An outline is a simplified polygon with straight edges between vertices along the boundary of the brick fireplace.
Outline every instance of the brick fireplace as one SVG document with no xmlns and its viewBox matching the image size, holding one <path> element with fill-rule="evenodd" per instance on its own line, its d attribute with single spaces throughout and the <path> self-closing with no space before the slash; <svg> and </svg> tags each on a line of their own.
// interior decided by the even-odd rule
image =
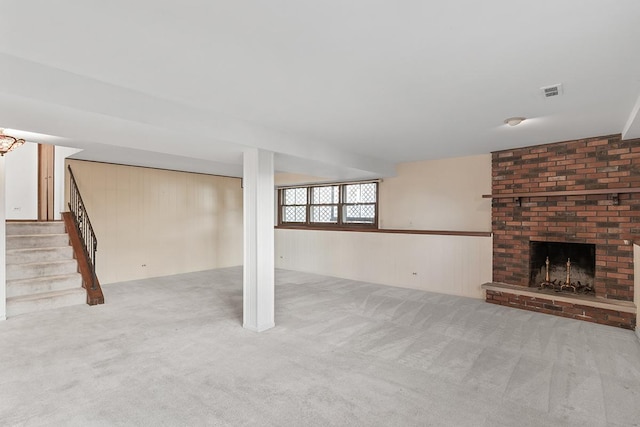
<svg viewBox="0 0 640 427">
<path fill-rule="evenodd" d="M 493 283 L 483 285 L 488 302 L 632 329 L 636 323 L 636 309 L 633 303 L 634 289 L 633 241 L 640 233 L 640 140 L 621 140 L 620 134 L 495 152 L 492 158 Z M 546 257 L 550 257 L 557 285 L 539 288 L 540 278 L 544 276 Z M 574 289 L 558 287 L 566 281 L 562 272 L 568 268 L 566 260 L 570 263 Z M 580 246 L 585 255 L 577 255 Z"/>
</svg>

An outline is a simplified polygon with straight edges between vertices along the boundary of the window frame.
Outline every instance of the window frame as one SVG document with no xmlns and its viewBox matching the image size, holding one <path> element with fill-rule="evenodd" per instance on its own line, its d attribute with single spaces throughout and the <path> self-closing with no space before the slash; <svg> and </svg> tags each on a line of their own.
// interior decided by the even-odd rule
<svg viewBox="0 0 640 427">
<path fill-rule="evenodd" d="M 278 224 L 280 224 L 282 214 L 284 206 L 297 208 L 298 207 L 304 207 L 305 213 L 305 221 L 300 221 L 286 222 L 292 225 L 296 224 L 298 225 L 302 225 L 306 224 L 309 220 L 310 208 L 309 210 L 310 202 L 310 195 L 309 191 L 306 191 L 305 199 L 305 203 L 303 204 L 296 203 L 292 204 L 284 204 L 284 191 L 278 188 Z M 304 187 L 289 187 L 286 189 L 293 189 L 302 188 Z"/>
<path fill-rule="evenodd" d="M 316 183 L 304 185 L 286 186 L 277 188 L 277 226 L 284 228 L 330 229 L 340 230 L 349 229 L 379 229 L 379 197 L 380 181 L 376 180 L 368 180 L 366 181 L 344 182 Z M 285 190 L 303 188 L 306 188 L 306 214 L 304 222 L 287 222 L 283 221 L 283 211 L 285 206 L 295 206 L 285 204 Z M 375 184 L 375 203 L 346 203 L 346 186 L 355 184 Z M 374 204 L 374 219 L 372 223 L 356 223 L 344 222 L 344 210 L 346 206 L 361 205 L 370 205 Z M 313 188 L 324 187 L 330 187 L 333 186 L 338 186 L 338 203 L 323 204 L 319 203 L 312 203 L 313 199 Z M 337 222 L 315 222 L 311 221 L 311 214 L 313 206 L 337 206 Z"/>
<path fill-rule="evenodd" d="M 327 184 L 323 185 L 317 185 L 301 187 L 296 188 L 307 188 L 308 212 L 306 225 L 319 225 L 338 226 L 341 222 L 340 202 L 342 197 L 340 193 L 341 189 L 341 186 L 337 184 Z M 337 187 L 337 191 L 338 201 L 334 203 L 314 203 L 314 189 L 319 188 L 331 188 L 333 187 Z M 336 208 L 336 222 L 330 222 L 312 221 L 312 212 L 315 207 L 321 208 L 323 207 Z"/>
</svg>

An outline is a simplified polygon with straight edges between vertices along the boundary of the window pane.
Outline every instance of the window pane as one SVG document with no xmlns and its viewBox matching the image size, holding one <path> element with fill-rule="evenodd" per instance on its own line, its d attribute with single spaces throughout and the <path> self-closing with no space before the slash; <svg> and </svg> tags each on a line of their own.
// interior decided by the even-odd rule
<svg viewBox="0 0 640 427">
<path fill-rule="evenodd" d="M 339 201 L 339 186 L 325 186 L 321 187 L 312 187 L 312 204 L 337 204 Z"/>
<path fill-rule="evenodd" d="M 311 222 L 324 223 L 336 223 L 338 214 L 338 206 L 311 206 Z"/>
<path fill-rule="evenodd" d="M 297 188 L 284 189 L 284 198 L 283 205 L 303 205 L 307 203 L 307 187 Z"/>
<path fill-rule="evenodd" d="M 377 221 L 376 215 L 377 211 L 377 182 L 363 182 L 365 183 L 337 184 L 289 188 L 281 189 L 281 199 L 280 224 L 313 224 L 320 227 L 324 226 L 329 227 L 336 225 L 376 225 Z"/>
<path fill-rule="evenodd" d="M 375 204 L 359 204 L 357 205 L 350 205 L 344 206 L 344 212 L 343 223 L 365 223 L 369 224 L 375 222 Z"/>
<path fill-rule="evenodd" d="M 376 183 L 365 183 L 363 184 L 350 184 L 345 186 L 345 203 L 376 203 Z"/>
<path fill-rule="evenodd" d="M 368 183 L 366 184 L 361 184 L 361 203 L 376 203 L 376 191 L 377 183 Z"/>
<path fill-rule="evenodd" d="M 306 222 L 306 206 L 283 206 L 283 222 L 295 222 L 297 223 L 302 222 Z"/>
</svg>

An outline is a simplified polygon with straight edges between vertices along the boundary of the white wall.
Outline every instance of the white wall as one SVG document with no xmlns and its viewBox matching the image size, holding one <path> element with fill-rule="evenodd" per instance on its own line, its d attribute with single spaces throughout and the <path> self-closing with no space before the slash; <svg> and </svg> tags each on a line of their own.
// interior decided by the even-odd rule
<svg viewBox="0 0 640 427">
<path fill-rule="evenodd" d="M 6 169 L 5 164 L 6 156 L 0 156 L 0 241 L 3 242 L 0 246 L 0 266 L 3 266 L 0 269 L 0 320 L 6 320 L 6 267 L 5 269 L 6 261 L 6 221 L 4 217 L 5 215 L 5 176 Z"/>
<path fill-rule="evenodd" d="M 24 145 L 5 155 L 6 183 L 6 205 L 5 207 L 6 219 L 12 219 L 16 220 L 29 219 L 35 220 L 38 216 L 37 198 L 38 178 L 38 163 L 37 144 L 26 142 Z"/>
<path fill-rule="evenodd" d="M 492 237 L 483 237 L 365 232 L 296 230 L 277 229 L 276 234 L 276 267 L 390 285 L 479 298 L 484 297 L 480 285 L 492 280 Z M 460 158 L 398 164 L 398 175 L 380 182 L 379 219 L 380 228 L 415 230 L 478 231 L 491 232 L 491 199 L 483 199 L 481 195 L 491 193 L 491 155 L 483 155 Z"/>
<path fill-rule="evenodd" d="M 242 191 L 239 179 L 215 176 L 82 161 L 68 159 L 76 179 L 98 239 L 97 271 L 101 284 L 176 274 L 209 269 L 242 265 Z"/>
<path fill-rule="evenodd" d="M 8 184 L 6 192 L 6 218 L 14 220 L 36 220 L 38 216 L 38 144 L 26 142 L 24 145 L 13 151 L 6 156 L 6 176 Z M 61 212 L 67 210 L 64 200 L 65 182 L 64 176 L 65 158 L 80 151 L 79 149 L 59 146 L 55 146 L 54 185 L 54 219 L 61 220 Z"/>
<path fill-rule="evenodd" d="M 65 190 L 65 158 L 83 150 L 68 147 L 56 146 L 55 151 L 54 180 L 55 189 L 54 192 L 54 219 L 59 220 L 61 219 L 61 212 L 69 211 L 65 202 L 64 198 Z"/>
</svg>

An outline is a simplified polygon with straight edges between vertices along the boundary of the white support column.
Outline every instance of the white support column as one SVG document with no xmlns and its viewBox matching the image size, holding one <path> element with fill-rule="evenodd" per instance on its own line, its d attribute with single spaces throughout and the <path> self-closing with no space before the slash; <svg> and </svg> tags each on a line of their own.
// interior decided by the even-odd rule
<svg viewBox="0 0 640 427">
<path fill-rule="evenodd" d="M 5 157 L 0 155 L 0 243 L 0 320 L 6 320 L 6 209 L 5 194 L 6 190 L 5 185 Z"/>
<path fill-rule="evenodd" d="M 243 165 L 243 202 L 244 224 L 244 256 L 243 279 L 243 327 L 258 332 L 274 327 L 274 285 L 275 281 L 274 252 L 274 158 L 273 152 L 253 148 L 244 150 Z"/>
</svg>

